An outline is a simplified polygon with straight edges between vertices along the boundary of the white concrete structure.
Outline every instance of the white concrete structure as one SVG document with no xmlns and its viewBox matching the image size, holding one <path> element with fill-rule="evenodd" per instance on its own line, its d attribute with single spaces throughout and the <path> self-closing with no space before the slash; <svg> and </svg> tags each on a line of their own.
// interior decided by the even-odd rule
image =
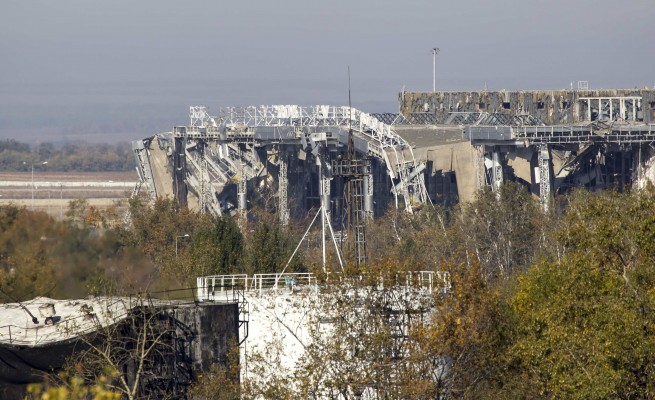
<svg viewBox="0 0 655 400">
<path fill-rule="evenodd" d="M 198 295 L 199 300 L 220 300 L 233 298 L 236 291 L 242 291 L 248 309 L 242 309 L 242 318 L 247 320 L 247 337 L 240 346 L 242 379 L 265 382 L 268 376 L 274 376 L 278 379 L 291 378 L 295 369 L 305 353 L 305 349 L 317 338 L 324 338 L 331 333 L 331 322 L 335 315 L 344 310 L 333 309 L 330 304 L 328 284 L 318 282 L 317 277 L 309 273 L 280 274 L 230 275 L 197 277 Z M 395 302 L 392 308 L 404 307 L 399 305 L 414 304 L 418 310 L 433 300 L 434 293 L 445 292 L 450 289 L 450 278 L 447 272 L 420 271 L 407 273 L 396 280 L 397 284 L 388 290 Z M 379 292 L 382 287 L 381 282 L 374 290 Z M 360 291 L 366 289 L 356 289 L 358 296 L 362 297 Z"/>
</svg>

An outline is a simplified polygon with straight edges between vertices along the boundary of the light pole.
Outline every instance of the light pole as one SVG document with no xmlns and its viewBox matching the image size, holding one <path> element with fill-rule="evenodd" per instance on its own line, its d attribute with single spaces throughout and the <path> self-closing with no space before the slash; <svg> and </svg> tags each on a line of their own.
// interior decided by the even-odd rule
<svg viewBox="0 0 655 400">
<path fill-rule="evenodd" d="M 436 47 L 432 49 L 433 59 L 433 92 L 437 91 L 436 90 L 436 56 L 440 50 L 440 49 Z"/>
<path fill-rule="evenodd" d="M 178 256 L 178 239 L 181 238 L 187 238 L 191 235 L 187 234 L 183 234 L 185 235 L 177 236 L 175 238 L 175 258 L 179 257 Z"/>
<path fill-rule="evenodd" d="M 31 164 L 31 186 L 32 206 L 32 210 L 34 210 L 34 188 L 35 190 L 34 181 L 34 165 L 35 165 L 32 161 Z M 40 163 L 40 165 L 47 165 L 48 163 L 48 161 L 43 161 L 45 162 Z M 23 162 L 23 164 L 28 164 L 25 162 Z"/>
</svg>

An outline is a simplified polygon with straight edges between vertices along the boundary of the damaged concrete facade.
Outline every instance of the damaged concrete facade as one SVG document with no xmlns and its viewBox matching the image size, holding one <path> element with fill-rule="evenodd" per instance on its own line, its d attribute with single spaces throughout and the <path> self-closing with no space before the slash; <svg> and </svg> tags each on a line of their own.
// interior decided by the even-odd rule
<svg viewBox="0 0 655 400">
<path fill-rule="evenodd" d="M 523 183 L 546 204 L 553 194 L 581 186 L 592 190 L 614 188 L 620 190 L 651 175 L 646 169 L 655 137 L 655 89 L 586 90 L 444 92 L 404 92 L 399 94 L 400 114 L 367 114 L 349 107 L 315 106 L 311 107 L 285 106 L 230 107 L 211 117 L 204 107 L 191 107 L 190 125 L 177 127 L 171 132 L 136 142 L 134 147 L 142 180 L 150 197 L 171 196 L 202 211 L 245 215 L 255 202 L 271 204 L 285 224 L 289 218 L 304 217 L 309 210 L 324 207 L 336 226 L 342 226 L 344 181 L 331 169 L 344 157 L 349 130 L 353 132 L 356 155 L 370 163 L 363 203 L 369 216 L 380 215 L 389 207 L 403 208 L 410 212 L 423 202 L 448 206 L 460 201 L 471 201 L 477 188 L 488 185 L 495 191 L 506 179 Z"/>
<path fill-rule="evenodd" d="M 506 180 L 522 182 L 536 195 L 540 196 L 546 208 L 552 193 L 562 193 L 573 187 L 586 187 L 590 189 L 620 189 L 646 178 L 645 167 L 653 152 L 651 146 L 655 137 L 655 89 L 614 89 L 605 90 L 514 91 L 478 92 L 404 92 L 399 95 L 400 109 L 406 121 L 415 124 L 434 124 L 435 129 L 447 126 L 459 126 L 463 136 L 474 148 L 472 173 L 467 176 L 457 176 L 457 182 L 475 181 L 477 186 L 490 185 L 494 191 Z"/>
<path fill-rule="evenodd" d="M 391 205 L 411 211 L 415 205 L 428 201 L 423 176 L 425 165 L 416 161 L 412 146 L 389 125 L 370 115 L 349 107 L 277 105 L 253 107 L 233 107 L 222 110 L 215 116 L 210 116 L 204 107 L 190 107 L 190 125 L 174 127 L 174 131 L 133 143 L 142 184 L 151 199 L 161 196 L 170 196 L 203 212 L 244 216 L 254 204 L 277 211 L 282 223 L 286 224 L 289 218 L 304 217 L 309 210 L 322 208 L 338 230 L 345 225 L 347 211 L 343 193 L 352 165 L 346 163 L 349 147 L 356 153 L 356 161 L 367 167 L 362 172 L 361 207 L 367 218 L 380 215 Z"/>
<path fill-rule="evenodd" d="M 403 92 L 399 94 L 400 112 L 411 123 L 428 123 L 442 125 L 460 124 L 459 113 L 486 113 L 512 117 L 527 115 L 546 125 L 575 124 L 599 120 L 608 121 L 630 121 L 648 124 L 655 122 L 655 90 L 647 89 L 609 89 L 605 90 L 562 90 L 540 91 L 501 91 L 457 92 Z"/>
</svg>

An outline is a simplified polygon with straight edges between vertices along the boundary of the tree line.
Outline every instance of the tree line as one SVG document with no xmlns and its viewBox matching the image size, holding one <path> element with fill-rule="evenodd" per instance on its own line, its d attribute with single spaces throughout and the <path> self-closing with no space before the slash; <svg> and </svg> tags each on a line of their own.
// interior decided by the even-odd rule
<svg viewBox="0 0 655 400">
<path fill-rule="evenodd" d="M 133 171 L 136 165 L 135 158 L 129 143 L 104 144 L 90 144 L 82 142 L 70 143 L 59 146 L 49 143 L 42 143 L 32 147 L 26 143 L 22 143 L 13 139 L 0 140 L 0 170 L 9 171 L 21 171 L 26 172 L 31 171 L 32 164 L 36 166 L 47 161 L 47 166 L 39 167 L 51 171 L 99 172 L 106 171 Z"/>
</svg>

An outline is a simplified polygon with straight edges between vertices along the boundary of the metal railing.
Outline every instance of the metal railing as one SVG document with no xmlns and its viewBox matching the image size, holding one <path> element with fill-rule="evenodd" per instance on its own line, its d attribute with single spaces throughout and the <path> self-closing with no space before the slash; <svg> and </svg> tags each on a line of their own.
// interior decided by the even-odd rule
<svg viewBox="0 0 655 400">
<path fill-rule="evenodd" d="M 277 274 L 254 274 L 251 278 L 246 274 L 221 275 L 197 277 L 198 297 L 201 300 L 214 300 L 222 297 L 230 293 L 235 290 L 256 291 L 260 292 L 265 289 L 291 288 L 298 285 L 304 286 L 316 284 L 316 278 L 313 274 L 307 273 L 287 273 Z"/>
<path fill-rule="evenodd" d="M 315 285 L 317 282 L 316 277 L 311 273 L 285 273 L 281 274 L 256 274 L 252 276 L 250 290 L 254 290 L 260 292 L 264 289 L 293 288 L 297 286 L 308 286 Z"/>
<path fill-rule="evenodd" d="M 655 141 L 655 124 L 649 124 L 634 125 L 628 124 L 604 125 L 591 123 L 587 125 L 516 126 L 488 126 L 484 125 L 474 126 L 468 126 L 464 128 L 464 136 L 474 142 L 497 141 L 524 141 L 530 144 L 579 144 L 591 142 L 614 143 L 649 143 Z"/>
<path fill-rule="evenodd" d="M 313 273 L 272 273 L 270 274 L 255 274 L 250 277 L 246 274 L 218 275 L 197 277 L 197 295 L 199 300 L 216 300 L 226 296 L 235 290 L 261 293 L 267 289 L 290 289 L 308 287 L 317 287 L 320 279 Z M 436 292 L 447 293 L 451 290 L 450 275 L 447 271 L 409 271 L 403 274 L 396 275 L 389 284 L 402 287 L 423 289 L 429 292 Z M 325 283 L 327 285 L 333 278 L 335 282 L 343 282 L 343 276 L 339 273 L 329 275 Z M 379 287 L 384 287 L 385 278 L 380 277 L 375 279 Z M 364 276 L 355 277 L 356 280 L 364 281 Z"/>
<path fill-rule="evenodd" d="M 228 291 L 236 289 L 247 290 L 248 286 L 248 274 L 234 274 L 232 275 L 221 275 L 197 277 L 197 285 L 198 291 L 197 295 L 200 300 L 206 300 L 215 298 L 217 294 L 221 295 Z"/>
</svg>

